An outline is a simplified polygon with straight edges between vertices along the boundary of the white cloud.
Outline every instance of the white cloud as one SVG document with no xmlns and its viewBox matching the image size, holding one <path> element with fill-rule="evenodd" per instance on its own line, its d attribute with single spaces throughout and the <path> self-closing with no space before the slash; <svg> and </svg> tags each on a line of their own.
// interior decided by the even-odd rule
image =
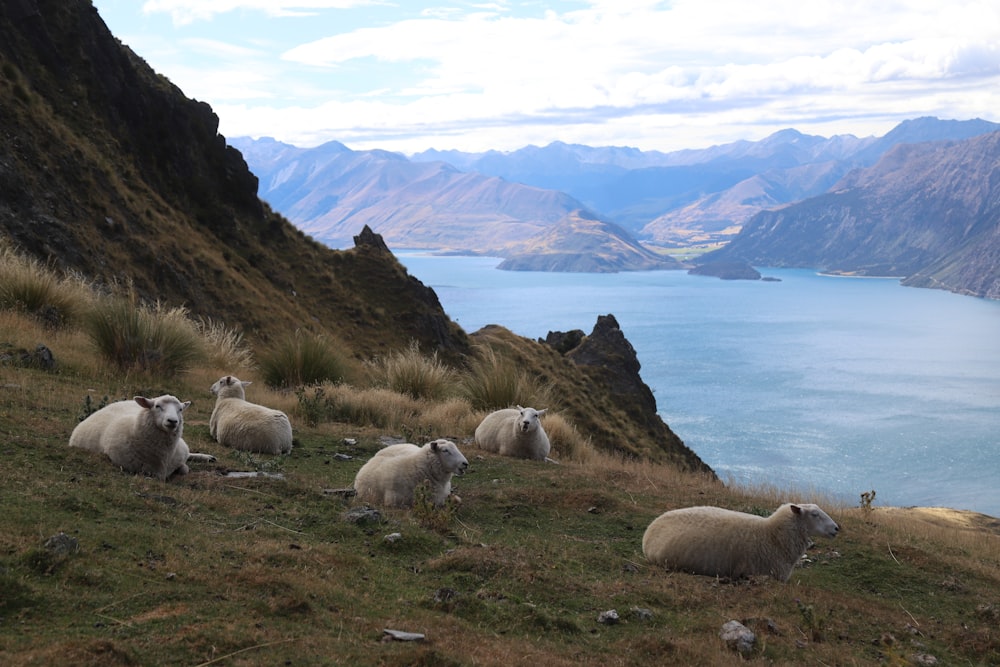
<svg viewBox="0 0 1000 667">
<path fill-rule="evenodd" d="M 271 17 L 288 17 L 313 15 L 317 10 L 332 9 L 342 9 L 367 6 L 381 3 L 374 0 L 146 0 L 142 7 L 142 11 L 147 14 L 162 13 L 170 14 L 175 25 L 185 25 L 200 21 L 209 21 L 218 15 L 239 10 L 259 11 Z"/>
<path fill-rule="evenodd" d="M 603 0 L 531 3 L 491 2 L 424 6 L 406 1 L 395 7 L 352 0 L 146 0 L 144 13 L 170 13 L 178 34 L 198 28 L 198 36 L 160 42 L 188 49 L 187 58 L 139 52 L 192 96 L 209 101 L 220 115 L 224 134 L 271 135 L 306 146 L 335 138 L 353 146 L 418 151 L 428 147 L 509 148 L 559 139 L 594 144 L 617 141 L 648 148 L 681 148 L 739 138 L 758 138 L 783 127 L 826 133 L 882 134 L 902 119 L 924 114 L 958 118 L 993 115 L 1000 106 L 1000 5 L 990 0 L 890 0 L 876 4 L 866 0 L 771 0 L 762 4 L 736 0 Z M 317 12 L 314 19 L 295 18 L 301 12 Z M 249 31 L 254 16 L 263 27 Z"/>
</svg>

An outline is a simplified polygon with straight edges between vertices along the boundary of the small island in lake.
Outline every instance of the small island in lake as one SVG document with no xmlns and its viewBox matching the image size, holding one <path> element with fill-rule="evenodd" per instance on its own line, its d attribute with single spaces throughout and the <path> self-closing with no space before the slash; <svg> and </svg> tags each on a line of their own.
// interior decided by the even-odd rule
<svg viewBox="0 0 1000 667">
<path fill-rule="evenodd" d="M 697 265 L 687 272 L 692 275 L 700 275 L 716 277 L 725 280 L 761 280 L 762 275 L 748 263 L 739 261 L 716 261 Z"/>
</svg>

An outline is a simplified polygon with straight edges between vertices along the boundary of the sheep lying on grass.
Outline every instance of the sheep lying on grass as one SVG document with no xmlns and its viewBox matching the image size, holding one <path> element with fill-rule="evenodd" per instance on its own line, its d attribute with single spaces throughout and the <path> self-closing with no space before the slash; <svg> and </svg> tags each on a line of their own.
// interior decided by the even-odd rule
<svg viewBox="0 0 1000 667">
<path fill-rule="evenodd" d="M 505 456 L 538 460 L 546 460 L 550 451 L 550 443 L 539 418 L 546 413 L 546 409 L 536 410 L 531 408 L 518 407 L 498 410 L 486 416 L 476 429 L 474 435 L 476 444 L 482 449 Z"/>
<path fill-rule="evenodd" d="M 391 445 L 377 452 L 358 472 L 353 483 L 358 500 L 388 507 L 411 507 L 414 503 L 415 489 L 425 481 L 429 481 L 434 505 L 438 507 L 443 506 L 451 492 L 451 479 L 454 474 L 463 474 L 469 463 L 453 441 L 439 439 L 427 443 L 421 447 L 410 443 Z"/>
<path fill-rule="evenodd" d="M 142 473 L 164 481 L 173 475 L 186 475 L 189 471 L 187 461 L 211 462 L 216 460 L 214 456 L 190 452 L 182 437 L 183 427 L 183 411 L 190 405 L 190 401 L 182 402 L 170 394 L 151 399 L 138 395 L 134 399 L 112 403 L 93 413 L 75 427 L 68 445 L 107 455 L 111 462 L 129 473 Z"/>
<path fill-rule="evenodd" d="M 652 521 L 643 536 L 642 546 L 645 557 L 651 562 L 668 568 L 706 575 L 734 578 L 758 574 L 769 575 L 780 581 L 788 581 L 794 568 L 810 543 L 810 534 L 834 538 L 839 532 L 839 525 L 815 504 L 783 504 L 768 518 L 714 507 L 700 506 L 668 511 Z"/>
<path fill-rule="evenodd" d="M 281 454 L 290 452 L 292 448 L 292 429 L 288 416 L 283 412 L 245 401 L 245 387 L 252 382 L 242 381 L 231 375 L 221 377 L 210 389 L 217 396 L 216 404 L 210 419 L 210 433 L 220 444 L 239 450 L 270 454 Z"/>
</svg>

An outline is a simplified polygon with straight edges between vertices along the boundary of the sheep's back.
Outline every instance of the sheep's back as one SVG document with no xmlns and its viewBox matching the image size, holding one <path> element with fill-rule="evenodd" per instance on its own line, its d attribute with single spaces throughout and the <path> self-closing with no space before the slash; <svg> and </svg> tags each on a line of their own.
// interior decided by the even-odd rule
<svg viewBox="0 0 1000 667">
<path fill-rule="evenodd" d="M 386 458 L 404 455 L 412 455 L 418 453 L 422 448 L 412 443 L 399 443 L 386 446 L 377 451 L 373 456 Z"/>
<path fill-rule="evenodd" d="M 406 491 L 413 474 L 413 469 L 416 463 L 412 456 L 404 453 L 381 455 L 377 453 L 364 464 L 355 477 L 354 488 L 359 500 L 376 504 L 395 505 L 403 504 L 398 498 L 406 495 Z M 412 502 L 413 488 L 410 488 L 410 502 Z"/>
<path fill-rule="evenodd" d="M 475 431 L 474 438 L 477 446 L 486 451 L 499 453 L 503 445 L 514 439 L 514 424 L 521 414 L 517 409 L 509 408 L 495 411 L 486 416 Z"/>
<path fill-rule="evenodd" d="M 425 480 L 432 478 L 436 456 L 423 446 L 400 444 L 383 448 L 364 464 L 355 477 L 354 488 L 360 501 L 397 507 L 412 506 L 416 487 Z M 446 491 L 450 489 L 450 483 L 446 483 Z"/>
<path fill-rule="evenodd" d="M 642 539 L 643 553 L 649 561 L 669 568 L 701 574 L 735 577 L 753 573 L 754 564 L 759 558 L 759 539 L 755 538 L 765 527 L 765 518 L 715 507 L 694 507 L 666 512 L 651 522 Z"/>
<path fill-rule="evenodd" d="M 236 398 L 219 398 L 216 403 L 210 423 L 210 431 L 221 445 L 244 451 L 251 451 L 274 454 L 290 451 L 292 446 L 292 431 L 290 421 L 285 413 Z"/>
<path fill-rule="evenodd" d="M 112 403 L 91 414 L 76 426 L 70 436 L 69 446 L 76 447 L 100 453 L 107 453 L 109 448 L 116 443 L 127 439 L 133 429 L 135 420 L 142 408 L 132 400 L 125 400 Z"/>
</svg>

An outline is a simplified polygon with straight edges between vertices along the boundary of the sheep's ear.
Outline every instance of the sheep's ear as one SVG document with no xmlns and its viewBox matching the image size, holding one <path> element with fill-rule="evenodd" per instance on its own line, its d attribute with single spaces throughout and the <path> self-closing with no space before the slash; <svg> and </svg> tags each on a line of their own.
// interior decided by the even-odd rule
<svg viewBox="0 0 1000 667">
<path fill-rule="evenodd" d="M 538 416 L 540 416 L 544 415 L 547 411 L 547 409 L 544 409 L 536 411 Z"/>
<path fill-rule="evenodd" d="M 525 410 L 524 409 L 522 406 L 518 405 L 516 405 L 516 408 L 521 411 Z"/>
<path fill-rule="evenodd" d="M 795 514 L 801 514 L 802 510 L 800 506 L 791 503 L 790 507 L 791 511 Z"/>
<path fill-rule="evenodd" d="M 245 387 L 253 383 L 250 381 L 241 381 L 242 386 Z"/>
<path fill-rule="evenodd" d="M 151 408 L 153 405 L 153 401 L 145 397 L 141 396 L 134 396 L 134 401 L 139 405 L 144 408 Z"/>
<path fill-rule="evenodd" d="M 193 403 L 189 400 L 182 403 L 181 411 L 182 409 L 182 411 L 187 408 Z"/>
</svg>

